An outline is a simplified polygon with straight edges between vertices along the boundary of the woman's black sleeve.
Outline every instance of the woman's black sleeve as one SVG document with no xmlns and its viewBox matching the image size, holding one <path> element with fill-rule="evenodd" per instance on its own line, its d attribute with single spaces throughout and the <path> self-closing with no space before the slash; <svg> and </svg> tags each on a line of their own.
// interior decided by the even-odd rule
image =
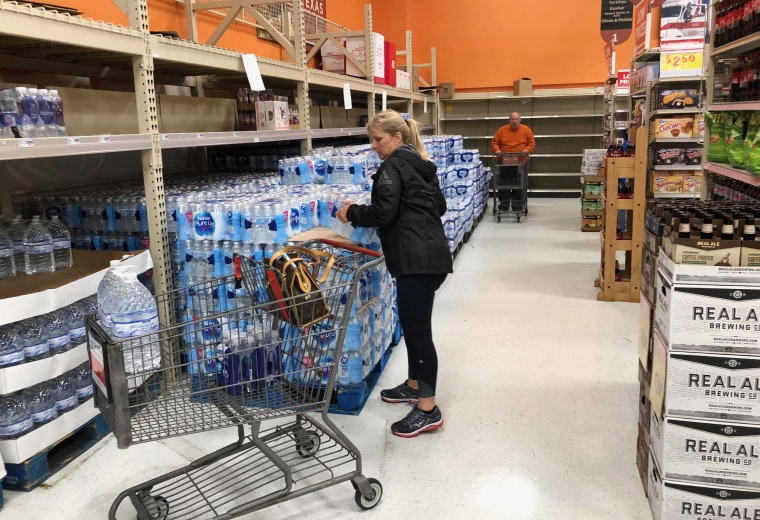
<svg viewBox="0 0 760 520">
<path fill-rule="evenodd" d="M 384 228 L 396 221 L 399 209 L 401 196 L 401 179 L 399 173 L 390 163 L 386 162 L 377 173 L 379 177 L 374 181 L 371 200 L 371 205 L 365 205 L 355 204 L 350 207 L 347 213 L 348 220 L 356 227 L 375 227 Z"/>
</svg>

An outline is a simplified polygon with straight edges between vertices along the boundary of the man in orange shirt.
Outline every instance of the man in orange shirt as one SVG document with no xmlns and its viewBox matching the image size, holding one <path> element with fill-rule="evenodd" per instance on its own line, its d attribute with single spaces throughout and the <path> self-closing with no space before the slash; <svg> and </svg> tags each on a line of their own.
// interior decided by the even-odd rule
<svg viewBox="0 0 760 520">
<path fill-rule="evenodd" d="M 521 123 L 521 118 L 519 113 L 515 112 L 510 115 L 509 125 L 505 125 L 498 129 L 492 139 L 491 145 L 491 149 L 494 154 L 505 152 L 526 152 L 530 154 L 536 146 L 535 139 L 533 133 L 529 127 Z M 507 204 L 511 200 L 511 207 L 514 212 L 521 212 L 523 209 L 522 201 L 524 195 L 521 190 L 500 190 L 499 197 L 503 204 Z"/>
</svg>

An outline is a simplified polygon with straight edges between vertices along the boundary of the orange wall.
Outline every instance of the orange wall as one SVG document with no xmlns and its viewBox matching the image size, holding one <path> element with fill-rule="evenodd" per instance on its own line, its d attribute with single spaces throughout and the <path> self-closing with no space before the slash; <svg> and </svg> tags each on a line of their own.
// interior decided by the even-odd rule
<svg viewBox="0 0 760 520">
<path fill-rule="evenodd" d="M 599 24 L 601 0 L 586 0 L 575 2 L 564 0 L 519 1 L 515 0 L 482 0 L 475 2 L 464 0 L 327 0 L 328 19 L 353 30 L 364 28 L 364 4 L 372 3 L 373 29 L 395 43 L 400 51 L 405 47 L 405 30 L 412 30 L 414 63 L 430 63 L 430 49 L 435 46 L 437 53 L 437 82 L 455 82 L 457 90 L 496 90 L 511 89 L 512 82 L 519 77 L 531 77 L 536 88 L 600 85 L 607 75 Z M 269 57 L 283 59 L 284 55 L 277 45 L 260 40 L 247 27 L 237 24 L 219 42 L 220 46 Z M 173 30 L 185 37 L 184 5 L 173 0 L 148 0 L 151 30 Z M 126 24 L 126 19 L 110 1 L 74 0 L 56 0 L 58 4 L 78 8 L 88 17 Z M 201 14 L 198 23 L 200 41 L 206 41 L 219 19 L 207 14 Z M 632 38 L 617 47 L 617 68 L 627 68 L 633 48 Z M 422 69 L 421 75 L 431 83 L 430 71 Z"/>
<path fill-rule="evenodd" d="M 572 2 L 565 0 L 520 1 L 514 0 L 481 0 L 476 2 L 464 0 L 373 0 L 374 29 L 387 35 L 402 48 L 405 28 L 412 30 L 414 63 L 422 63 L 430 61 L 430 48 L 435 46 L 437 54 L 437 82 L 454 82 L 458 91 L 467 89 L 500 90 L 506 87 L 511 88 L 513 80 L 529 76 L 537 87 L 550 87 L 600 85 L 607 76 L 600 27 L 601 0 L 587 0 Z M 626 69 L 632 55 L 633 44 L 631 39 L 617 47 L 617 67 Z"/>
</svg>

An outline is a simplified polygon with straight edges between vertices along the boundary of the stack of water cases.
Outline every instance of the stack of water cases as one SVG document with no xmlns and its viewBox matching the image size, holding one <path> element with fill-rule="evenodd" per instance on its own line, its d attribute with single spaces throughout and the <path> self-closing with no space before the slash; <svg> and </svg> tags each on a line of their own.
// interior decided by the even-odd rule
<svg viewBox="0 0 760 520">
<path fill-rule="evenodd" d="M 0 321 L 0 409 L 0 452 L 5 463 L 21 463 L 96 415 L 97 411 L 92 402 L 92 382 L 86 348 L 85 315 L 95 312 L 96 302 L 94 295 L 48 313 L 29 317 L 12 323 Z"/>
<path fill-rule="evenodd" d="M 455 252 L 472 231 L 485 210 L 489 193 L 489 184 L 491 177 L 491 170 L 483 165 L 478 150 L 467 150 L 462 148 L 463 136 L 454 136 L 435 136 L 426 140 L 426 148 L 438 167 L 439 182 L 447 201 L 447 211 L 442 220 L 451 253 Z"/>
<path fill-rule="evenodd" d="M 31 275 L 51 272 L 72 267 L 73 263 L 71 237 L 66 225 L 55 216 L 49 220 L 36 214 L 30 221 L 23 220 L 19 214 L 11 222 L 4 222 L 0 220 L 0 279 L 9 278 L 19 275 Z"/>
<path fill-rule="evenodd" d="M 661 251 L 658 256 L 656 299 L 651 357 L 651 405 L 647 486 L 650 504 L 656 520 L 723 518 L 760 518 L 760 319 L 760 268 L 725 265 L 713 266 L 678 264 Z"/>
</svg>

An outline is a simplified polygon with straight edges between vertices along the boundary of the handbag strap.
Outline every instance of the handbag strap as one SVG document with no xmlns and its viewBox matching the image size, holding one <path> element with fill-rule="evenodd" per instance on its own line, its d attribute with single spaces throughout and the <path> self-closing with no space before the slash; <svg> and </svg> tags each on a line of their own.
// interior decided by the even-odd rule
<svg viewBox="0 0 760 520">
<path fill-rule="evenodd" d="M 313 277 L 320 283 L 323 283 L 327 278 L 335 262 L 335 258 L 332 254 L 321 251 L 313 250 L 302 246 L 292 245 L 281 249 L 275 252 L 269 260 L 271 266 L 273 261 L 283 255 L 291 256 L 291 253 L 297 253 L 299 256 L 292 258 L 284 264 L 282 271 L 285 272 L 286 268 L 296 260 L 302 261 L 304 266 L 311 268 Z M 321 276 L 317 277 L 317 266 L 322 263 L 320 259 L 326 259 L 325 267 Z M 306 257 L 316 258 L 317 262 L 307 262 Z M 309 288 L 304 288 L 304 284 L 299 275 L 299 282 L 306 292 Z"/>
</svg>

